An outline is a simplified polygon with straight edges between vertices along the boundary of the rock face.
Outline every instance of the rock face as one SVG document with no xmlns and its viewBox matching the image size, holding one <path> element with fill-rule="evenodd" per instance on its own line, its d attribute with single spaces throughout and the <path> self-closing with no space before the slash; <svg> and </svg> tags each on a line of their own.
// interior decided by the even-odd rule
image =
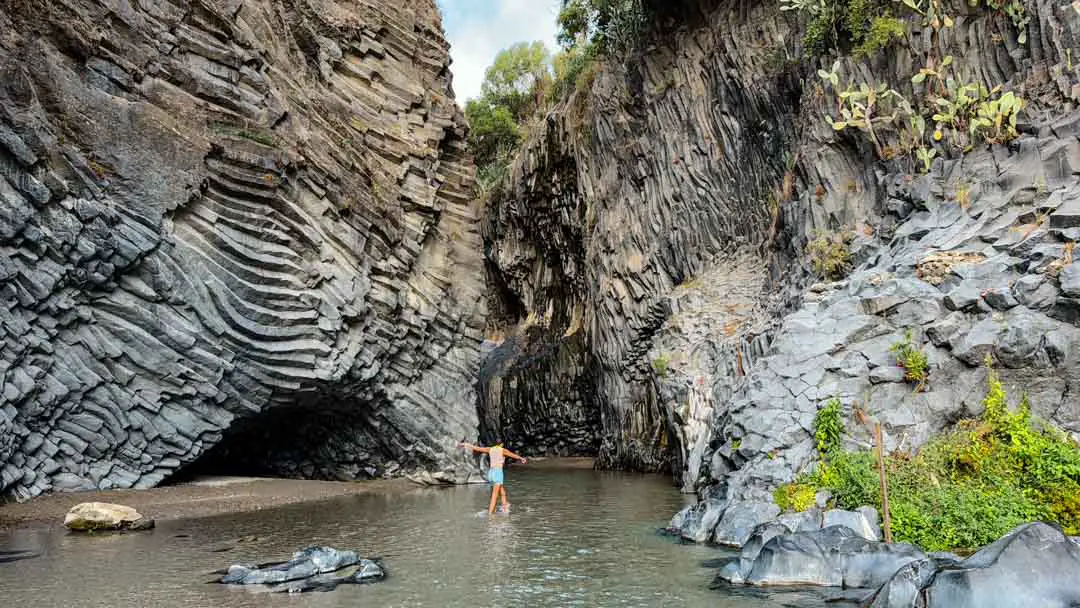
<svg viewBox="0 0 1080 608">
<path fill-rule="evenodd" d="M 819 408 L 832 397 L 840 400 L 848 422 L 858 409 L 883 423 L 887 449 L 913 450 L 954 421 L 981 413 L 987 354 L 993 358 L 1014 401 L 1026 393 L 1036 415 L 1080 435 L 1080 406 L 1069 396 L 1080 389 L 1080 292 L 1072 262 L 1080 210 L 1080 67 L 1070 60 L 1080 42 L 1080 15 L 1071 6 L 1027 2 L 1027 43 L 1000 13 L 958 1 L 943 3 L 958 19 L 945 36 L 930 36 L 912 19 L 913 35 L 864 62 L 842 56 L 834 66 L 842 83 L 889 85 L 914 100 L 911 76 L 932 57 L 954 56 L 953 73 L 966 81 L 1013 90 L 1027 101 L 1017 141 L 940 154 L 925 173 L 912 158 L 878 161 L 862 135 L 835 132 L 824 119 L 836 110 L 836 96 L 820 84 L 814 61 L 801 61 L 803 25 L 773 2 L 686 0 L 669 4 L 679 14 L 658 19 L 635 57 L 601 66 L 592 81 L 536 128 L 514 168 L 510 188 L 487 203 L 485 237 L 493 306 L 512 325 L 530 320 L 554 342 L 584 338 L 590 399 L 601 411 L 600 465 L 647 469 L 673 468 L 684 490 L 699 492 L 705 507 L 686 518 L 689 539 L 712 540 L 727 508 L 771 502 L 771 491 L 816 462 L 812 423 Z M 842 281 L 824 282 L 814 275 L 805 245 L 819 232 L 850 234 L 853 271 Z M 888 349 L 908 332 L 930 358 L 929 390 L 916 393 Z M 851 447 L 868 444 L 868 431 L 851 422 Z M 504 412 L 522 397 L 495 386 Z"/>
<path fill-rule="evenodd" d="M 154 521 L 144 517 L 134 509 L 123 505 L 95 502 L 78 504 L 66 514 L 64 524 L 67 528 L 76 531 L 117 530 L 138 530 L 154 528 Z"/>
<path fill-rule="evenodd" d="M 779 525 L 774 523 L 755 532 L 753 539 L 762 538 L 757 542 L 746 543 L 737 560 L 724 567 L 718 575 L 721 580 L 730 583 L 763 586 L 824 586 L 875 589 L 888 582 L 899 569 L 915 561 L 926 559 L 926 555 L 913 546 L 901 544 L 887 544 L 868 541 L 846 526 L 831 526 L 817 531 L 778 535 L 773 528 Z"/>
<path fill-rule="evenodd" d="M 847 526 L 838 525 L 811 532 L 792 533 L 783 525 L 773 522 L 758 527 L 735 559 L 722 566 L 717 576 L 717 587 L 743 586 L 799 588 L 826 587 L 876 590 L 867 595 L 864 591 L 858 605 L 873 608 L 922 608 L 982 606 L 1073 606 L 1080 600 L 1080 552 L 1076 543 L 1056 528 L 1042 523 L 1025 524 L 963 561 L 950 554 L 927 555 L 911 545 L 873 542 L 860 537 Z"/>
<path fill-rule="evenodd" d="M 280 474 L 335 478 L 355 478 L 467 467 L 452 445 L 477 432 L 474 386 L 483 321 L 480 236 L 471 196 L 474 171 L 464 149 L 465 126 L 451 92 L 447 50 L 434 0 L 366 2 L 347 0 L 168 0 L 55 2 L 2 0 L 0 4 L 0 445 L 0 494 L 28 497 L 50 490 L 153 486 L 193 461 L 236 468 L 249 464 Z"/>
<path fill-rule="evenodd" d="M 875 595 L 870 605 L 874 608 L 966 608 L 970 607 L 1045 606 L 1065 607 L 1080 604 L 1080 548 L 1059 530 L 1046 524 L 1036 523 L 1022 526 L 958 564 L 935 568 L 926 562 L 913 562 L 899 571 Z"/>
<path fill-rule="evenodd" d="M 650 355 L 657 332 L 672 315 L 671 292 L 677 285 L 690 283 L 714 257 L 745 250 L 737 260 L 728 259 L 747 278 L 740 287 L 754 293 L 771 270 L 758 248 L 768 238 L 770 219 L 764 201 L 784 171 L 784 153 L 794 138 L 793 121 L 800 105 L 800 91 L 784 76 L 762 78 L 760 72 L 736 68 L 757 63 L 754 47 L 740 41 L 780 36 L 788 27 L 764 17 L 778 11 L 752 3 L 668 2 L 665 10 L 693 9 L 678 18 L 679 30 L 665 33 L 665 43 L 628 61 L 608 64 L 598 71 L 591 89 L 579 92 L 534 129 L 513 170 L 509 189 L 493 194 L 483 215 L 492 310 L 507 326 L 528 325 L 545 334 L 548 345 L 582 340 L 586 350 L 579 379 L 589 387 L 581 406 L 597 408 L 602 430 L 598 453 L 600 466 L 653 470 L 670 470 L 680 430 L 675 408 L 667 408 L 655 377 L 669 366 L 662 353 Z M 703 358 L 746 348 L 736 329 L 750 324 L 755 298 L 747 306 L 717 307 L 716 316 L 726 318 L 733 335 L 702 353 Z M 532 365 L 520 374 L 513 368 L 488 393 L 499 393 L 503 412 L 535 409 L 520 392 L 506 390 L 520 378 L 545 372 L 543 365 Z M 549 395 L 547 403 L 576 404 L 568 395 Z M 576 387 L 580 384 L 559 379 L 548 386 Z"/>
</svg>

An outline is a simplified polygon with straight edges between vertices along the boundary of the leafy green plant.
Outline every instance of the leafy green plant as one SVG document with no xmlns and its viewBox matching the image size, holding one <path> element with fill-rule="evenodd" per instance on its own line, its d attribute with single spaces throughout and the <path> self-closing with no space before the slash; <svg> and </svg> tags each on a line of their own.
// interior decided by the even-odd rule
<svg viewBox="0 0 1080 608">
<path fill-rule="evenodd" d="M 670 357 L 665 353 L 663 353 L 652 361 L 652 368 L 659 378 L 665 378 L 667 377 L 670 365 Z"/>
<path fill-rule="evenodd" d="M 973 549 L 993 541 L 1014 527 L 1027 521 L 1044 520 L 1059 523 L 1069 535 L 1080 533 L 1080 447 L 1061 431 L 1032 417 L 1025 398 L 1016 409 L 1009 408 L 1007 393 L 988 360 L 987 392 L 983 402 L 985 410 L 981 418 L 961 421 L 950 431 L 932 439 L 914 455 L 892 453 L 885 459 L 890 483 L 890 507 L 894 536 L 898 542 L 913 542 L 928 550 Z M 794 484 L 831 491 L 834 507 L 850 509 L 869 504 L 880 507 L 880 488 L 875 456 L 871 451 L 845 452 L 834 451 L 812 473 L 801 475 Z M 787 499 L 795 490 L 786 489 L 780 498 Z"/>
<path fill-rule="evenodd" d="M 941 141 L 948 134 L 948 143 L 959 149 L 968 150 L 974 143 L 1007 143 L 1019 136 L 1016 126 L 1019 113 L 1025 105 L 1024 100 L 1011 92 L 1003 92 L 1000 86 L 988 90 L 984 85 L 969 83 L 960 83 L 948 74 L 948 69 L 953 63 L 953 56 L 946 56 L 938 67 L 923 67 L 912 79 L 913 84 L 920 85 L 932 76 L 932 84 L 929 99 L 934 111 L 930 118 L 935 124 L 934 141 Z"/>
<path fill-rule="evenodd" d="M 890 128 L 902 119 L 913 121 L 915 113 L 910 103 L 899 93 L 883 83 L 873 86 L 861 82 L 857 87 L 851 82 L 844 89 L 839 89 L 839 75 L 833 71 L 819 70 L 818 75 L 836 89 L 838 119 L 834 119 L 831 115 L 826 115 L 826 122 L 837 132 L 853 127 L 867 134 L 880 158 L 884 156 L 882 142 L 878 135 L 878 130 L 882 128 Z"/>
<path fill-rule="evenodd" d="M 845 430 L 842 418 L 842 405 L 838 399 L 832 398 L 823 405 L 818 411 L 815 417 L 815 440 L 819 454 L 823 457 L 838 453 L 841 447 L 841 441 Z"/>
<path fill-rule="evenodd" d="M 896 357 L 897 364 L 905 370 L 905 380 L 915 383 L 917 392 L 921 392 L 926 388 L 929 378 L 929 368 L 927 355 L 912 343 L 912 333 L 909 329 L 905 334 L 904 339 L 891 345 L 890 350 Z"/>
<path fill-rule="evenodd" d="M 816 500 L 816 491 L 813 486 L 805 484 L 791 483 L 779 487 L 773 493 L 773 497 L 776 504 L 784 511 L 788 511 L 803 512 L 815 506 Z"/>
<path fill-rule="evenodd" d="M 828 280 L 838 280 L 846 276 L 852 267 L 852 255 L 850 251 L 850 243 L 854 235 L 849 230 L 837 233 L 820 233 L 807 245 L 807 252 L 815 273 Z"/>
<path fill-rule="evenodd" d="M 807 57 L 817 57 L 832 52 L 845 52 L 851 49 L 858 56 L 869 56 L 883 48 L 893 39 L 904 35 L 905 29 L 903 22 L 882 9 L 880 0 L 781 0 L 781 10 L 803 13 L 808 19 L 807 30 L 803 40 L 804 52 Z"/>
<path fill-rule="evenodd" d="M 870 23 L 869 30 L 854 49 L 853 54 L 857 57 L 868 57 L 872 56 L 885 47 L 893 40 L 903 38 L 906 33 L 906 28 L 902 20 L 890 16 L 874 17 Z"/>
<path fill-rule="evenodd" d="M 987 6 L 1003 13 L 1010 19 L 1014 27 L 1017 31 L 1017 40 L 1019 44 L 1025 44 L 1027 40 L 1027 27 L 1031 19 L 1027 12 L 1022 0 L 986 0 Z M 978 0 L 969 0 L 969 4 L 976 5 Z"/>
<path fill-rule="evenodd" d="M 638 41 L 650 17 L 647 3 L 642 0 L 563 0 L 560 12 L 557 19 L 559 42 L 566 48 L 584 41 L 594 44 L 604 54 L 627 49 Z"/>
</svg>

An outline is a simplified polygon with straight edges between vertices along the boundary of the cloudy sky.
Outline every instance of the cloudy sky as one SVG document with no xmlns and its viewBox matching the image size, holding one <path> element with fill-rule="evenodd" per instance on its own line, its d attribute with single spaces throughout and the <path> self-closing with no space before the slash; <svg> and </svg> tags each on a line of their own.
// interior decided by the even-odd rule
<svg viewBox="0 0 1080 608">
<path fill-rule="evenodd" d="M 520 41 L 543 40 L 551 49 L 555 49 L 555 21 L 561 0 L 437 0 L 444 14 L 444 27 L 452 47 L 454 89 L 459 102 L 479 95 L 484 73 L 498 51 Z"/>
</svg>

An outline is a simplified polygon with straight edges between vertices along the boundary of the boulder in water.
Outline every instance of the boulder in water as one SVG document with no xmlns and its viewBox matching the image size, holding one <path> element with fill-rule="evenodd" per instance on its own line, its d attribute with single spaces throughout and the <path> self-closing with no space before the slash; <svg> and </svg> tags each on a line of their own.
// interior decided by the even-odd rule
<svg viewBox="0 0 1080 608">
<path fill-rule="evenodd" d="M 259 566 L 238 564 L 231 566 L 219 581 L 224 584 L 263 586 L 269 586 L 271 591 L 284 592 L 324 591 L 332 589 L 341 584 L 364 584 L 383 580 L 387 574 L 381 564 L 374 560 L 360 558 L 355 551 L 343 551 L 328 547 L 310 547 L 295 553 L 288 562 Z"/>
<path fill-rule="evenodd" d="M 879 525 L 877 523 L 878 519 L 876 510 L 870 507 L 863 507 L 855 511 L 848 511 L 835 509 L 826 511 L 823 516 L 823 528 L 839 525 L 845 526 L 856 532 L 862 538 L 872 541 L 879 541 L 882 537 Z"/>
<path fill-rule="evenodd" d="M 121 530 L 141 530 L 154 528 L 154 520 L 144 517 L 133 508 L 122 505 L 98 502 L 79 503 L 65 515 L 64 525 L 71 530 L 78 531 Z"/>
<path fill-rule="evenodd" d="M 879 543 L 868 541 L 846 526 L 832 526 L 819 531 L 785 534 L 773 524 L 758 527 L 745 545 L 738 561 L 727 565 L 717 577 L 724 582 L 736 584 L 744 583 L 759 586 L 831 586 L 853 588 L 877 588 L 892 577 L 899 569 L 911 562 L 927 558 L 924 553 L 911 545 Z"/>
<path fill-rule="evenodd" d="M 774 521 L 780 513 L 779 507 L 773 503 L 759 502 L 737 502 L 728 506 L 714 531 L 713 540 L 716 544 L 740 547 L 745 544 L 757 527 L 763 523 Z"/>
</svg>

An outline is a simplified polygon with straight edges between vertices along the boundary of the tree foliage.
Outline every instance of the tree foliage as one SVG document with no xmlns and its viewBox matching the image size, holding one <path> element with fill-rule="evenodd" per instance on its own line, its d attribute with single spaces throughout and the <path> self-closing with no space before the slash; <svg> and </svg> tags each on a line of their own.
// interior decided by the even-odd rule
<svg viewBox="0 0 1080 608">
<path fill-rule="evenodd" d="M 493 63 L 485 72 L 485 78 L 482 84 L 482 99 L 495 106 L 506 108 L 518 123 L 530 117 L 539 105 L 551 80 L 551 54 L 544 43 L 536 41 L 531 43 L 521 42 L 499 52 L 496 56 Z"/>
<path fill-rule="evenodd" d="M 486 71 L 479 98 L 467 100 L 465 113 L 470 126 L 469 144 L 478 168 L 478 180 L 483 188 L 487 188 L 502 180 L 513 157 L 523 138 L 526 125 L 544 104 L 547 93 L 552 87 L 552 60 L 550 52 L 542 42 L 521 42 L 499 52 L 491 65 Z"/>
<path fill-rule="evenodd" d="M 595 45 L 604 52 L 627 47 L 638 39 L 646 23 L 647 11 L 644 0 L 563 0 L 558 20 L 559 31 L 558 39 L 565 49 L 584 42 Z"/>
</svg>

